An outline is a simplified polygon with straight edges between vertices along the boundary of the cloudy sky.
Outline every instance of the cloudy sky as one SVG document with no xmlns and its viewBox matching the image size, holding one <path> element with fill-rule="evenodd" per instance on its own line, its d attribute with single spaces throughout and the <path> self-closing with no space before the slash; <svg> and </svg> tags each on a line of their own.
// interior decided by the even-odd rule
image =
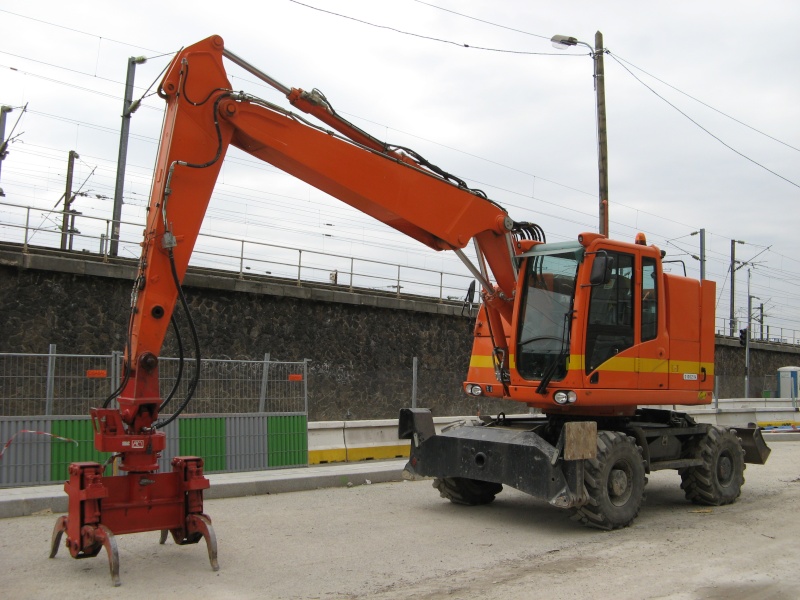
<svg viewBox="0 0 800 600">
<path fill-rule="evenodd" d="M 736 246 L 736 285 L 736 317 L 746 319 L 748 268 L 754 305 L 762 304 L 771 337 L 800 331 L 800 257 L 795 253 L 800 195 L 800 4 L 791 0 L 657 3 L 434 0 L 318 0 L 229 3 L 198 1 L 192 3 L 1 0 L 0 15 L 0 103 L 15 108 L 7 115 L 6 136 L 13 138 L 0 175 L 6 203 L 32 207 L 31 224 L 54 230 L 60 220 L 49 212 L 63 195 L 68 151 L 78 151 L 74 186 L 87 194 L 76 199 L 74 209 L 104 220 L 111 216 L 123 90 L 128 56 L 146 56 L 149 61 L 137 67 L 135 98 L 145 95 L 177 49 L 218 33 L 232 50 L 288 86 L 322 90 L 338 111 L 378 137 L 413 149 L 505 206 L 513 218 L 539 223 L 553 242 L 574 239 L 579 232 L 597 230 L 597 172 L 595 104 L 591 60 L 586 49 L 559 51 L 549 41 L 554 34 L 568 35 L 593 45 L 597 29 L 605 35 L 611 237 L 632 241 L 638 231 L 685 265 L 689 275 L 699 275 L 699 228 L 706 231 L 708 277 L 717 281 L 719 327 L 730 313 L 730 239 L 746 242 Z M 452 254 L 434 253 L 243 153 L 229 153 L 203 226 L 206 233 L 447 271 L 465 272 Z M 135 256 L 162 118 L 163 100 L 148 94 L 132 120 L 123 220 L 135 224 L 123 229 L 122 255 Z M 281 95 L 230 64 L 231 85 L 278 103 Z M 0 205 L 0 223 L 16 222 L 25 211 Z M 207 240 L 208 247 L 238 255 L 234 242 Z M 96 234 L 106 225 L 84 219 L 77 224 L 82 233 Z M 33 243 L 58 242 L 58 236 L 41 231 Z M 19 231 L 3 226 L 0 235 L 13 240 Z M 74 243 L 95 249 L 97 241 L 78 239 Z M 281 268 L 253 262 L 254 271 Z"/>
</svg>

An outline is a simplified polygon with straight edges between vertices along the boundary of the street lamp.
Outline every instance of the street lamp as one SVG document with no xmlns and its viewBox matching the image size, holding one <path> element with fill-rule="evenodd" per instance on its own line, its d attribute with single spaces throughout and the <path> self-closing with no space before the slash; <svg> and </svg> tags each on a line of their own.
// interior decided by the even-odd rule
<svg viewBox="0 0 800 600">
<path fill-rule="evenodd" d="M 731 257 L 730 272 L 731 276 L 730 297 L 730 313 L 729 317 L 730 325 L 730 335 L 732 338 L 735 334 L 736 325 L 735 308 L 735 272 L 747 263 L 743 263 L 736 267 L 735 248 L 736 244 L 745 244 L 744 241 L 732 239 L 731 242 Z"/>
<path fill-rule="evenodd" d="M 10 106 L 2 105 L 0 108 L 0 166 L 2 166 L 2 161 L 8 154 L 7 148 L 8 146 L 8 142 L 5 138 L 5 132 L 6 114 L 14 109 Z M 0 197 L 4 197 L 5 195 L 1 187 L 0 190 Z"/>
<path fill-rule="evenodd" d="M 602 235 L 609 236 L 608 204 L 608 180 L 607 137 L 603 55 L 605 51 L 603 45 L 603 37 L 601 32 L 597 31 L 595 35 L 595 44 L 594 48 L 576 38 L 562 35 L 556 35 L 551 38 L 553 46 L 560 49 L 581 45 L 588 48 L 591 56 L 594 60 L 594 85 L 596 93 L 597 127 L 599 186 L 599 231 Z"/>
<path fill-rule="evenodd" d="M 705 281 L 706 277 L 705 266 L 706 268 L 705 235 L 706 232 L 704 228 L 702 228 L 698 231 L 691 232 L 690 236 L 698 235 L 699 233 L 700 239 L 700 279 Z"/>
<path fill-rule="evenodd" d="M 129 58 L 127 71 L 119 149 L 117 168 L 117 177 L 115 187 L 109 255 L 117 257 L 120 232 L 120 227 L 124 181 L 127 157 L 127 150 L 131 116 L 139 106 L 139 101 L 132 102 L 135 70 L 136 65 L 145 63 L 147 59 L 143 56 Z"/>
</svg>

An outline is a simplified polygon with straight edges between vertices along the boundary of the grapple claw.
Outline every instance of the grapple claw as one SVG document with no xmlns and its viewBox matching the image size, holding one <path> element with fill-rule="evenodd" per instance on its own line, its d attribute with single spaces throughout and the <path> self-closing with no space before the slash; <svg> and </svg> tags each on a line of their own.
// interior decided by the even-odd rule
<svg viewBox="0 0 800 600">
<path fill-rule="evenodd" d="M 109 565 L 112 582 L 115 587 L 119 587 L 121 583 L 119 575 L 119 555 L 115 535 L 105 526 L 101 524 L 95 528 L 93 534 L 96 541 L 102 543 L 106 550 L 108 555 Z"/>
<path fill-rule="evenodd" d="M 197 532 L 202 534 L 206 541 L 210 563 L 213 571 L 219 571 L 219 566 L 217 556 L 217 543 L 215 533 L 210 520 L 206 515 L 198 514 L 190 514 L 187 518 L 187 530 L 190 532 Z"/>
<path fill-rule="evenodd" d="M 51 550 L 49 558 L 55 558 L 58 551 L 61 539 L 63 534 L 67 529 L 67 516 L 62 515 L 57 520 L 51 538 Z"/>
</svg>

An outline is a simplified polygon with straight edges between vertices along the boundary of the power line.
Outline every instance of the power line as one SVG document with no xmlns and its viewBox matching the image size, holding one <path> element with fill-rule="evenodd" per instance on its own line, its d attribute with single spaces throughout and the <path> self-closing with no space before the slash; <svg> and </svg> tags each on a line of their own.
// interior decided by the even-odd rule
<svg viewBox="0 0 800 600">
<path fill-rule="evenodd" d="M 356 22 L 372 27 L 391 31 L 405 35 L 469 49 L 520 55 L 530 55 L 553 56 L 565 57 L 576 56 L 585 56 L 582 54 L 566 54 L 562 52 L 540 52 L 522 51 L 478 46 L 411 32 L 385 25 L 381 25 L 353 17 L 327 10 L 304 3 L 297 0 L 289 0 L 289 2 L 320 12 L 344 19 Z"/>
<path fill-rule="evenodd" d="M 681 90 L 675 86 L 663 80 L 641 68 L 633 64 L 629 61 L 617 55 L 616 59 L 625 63 L 672 89 L 698 103 L 739 124 L 755 132 L 772 140 L 793 150 L 800 152 L 800 149 L 760 130 L 730 115 L 689 94 Z"/>
<path fill-rule="evenodd" d="M 794 182 L 756 161 L 733 147 L 714 134 L 672 103 L 662 96 L 638 77 L 612 53 L 607 50 L 605 51 L 612 58 L 626 71 L 635 79 L 655 95 L 674 109 L 695 125 L 724 146 L 746 160 L 790 184 L 800 189 L 800 184 Z"/>
<path fill-rule="evenodd" d="M 119 100 L 117 95 L 107 93 L 86 87 L 81 86 L 38 74 L 18 69 L 18 68 L 0 64 L 0 66 L 21 74 L 64 86 L 83 91 L 114 100 Z M 164 110 L 159 108 L 145 104 L 142 104 L 143 107 L 152 110 Z M 66 69 L 63 67 L 58 67 L 69 71 L 71 69 Z"/>
<path fill-rule="evenodd" d="M 122 45 L 138 48 L 150 52 L 159 53 L 163 56 L 163 51 L 149 49 L 126 42 L 116 40 L 80 30 L 40 19 L 17 13 L 0 8 L 0 12 L 21 18 L 33 21 L 54 27 L 70 31 L 95 38 L 102 41 L 103 40 Z"/>
<path fill-rule="evenodd" d="M 511 31 L 543 39 L 550 40 L 550 36 L 546 36 L 532 33 L 499 24 L 468 15 L 449 9 L 444 8 L 421 0 L 412 0 L 412 1 L 446 12 L 465 18 Z"/>
</svg>

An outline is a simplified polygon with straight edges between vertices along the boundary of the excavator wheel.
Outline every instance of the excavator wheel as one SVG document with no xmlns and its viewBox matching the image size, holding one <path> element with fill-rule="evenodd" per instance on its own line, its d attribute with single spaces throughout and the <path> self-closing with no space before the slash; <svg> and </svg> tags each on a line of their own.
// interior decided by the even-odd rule
<svg viewBox="0 0 800 600">
<path fill-rule="evenodd" d="M 454 477 L 452 478 L 435 478 L 433 482 L 433 487 L 439 490 L 441 497 L 447 499 L 456 504 L 467 505 L 471 506 L 488 504 L 492 502 L 497 494 L 501 492 L 503 488 L 502 484 L 465 478 Z"/>
<path fill-rule="evenodd" d="M 682 480 L 681 486 L 687 499 L 696 504 L 718 506 L 732 503 L 740 496 L 741 488 L 744 483 L 744 451 L 735 430 L 716 426 L 712 426 L 704 437 L 690 441 L 687 448 L 687 457 L 702 457 L 703 465 L 679 470 Z"/>
<path fill-rule="evenodd" d="M 599 431 L 597 438 L 597 458 L 584 460 L 584 483 L 590 500 L 584 505 L 575 509 L 573 518 L 587 526 L 605 530 L 611 530 L 628 526 L 632 523 L 638 514 L 644 497 L 644 487 L 647 482 L 642 450 L 636 443 L 635 439 L 622 433 L 611 431 Z"/>
</svg>

